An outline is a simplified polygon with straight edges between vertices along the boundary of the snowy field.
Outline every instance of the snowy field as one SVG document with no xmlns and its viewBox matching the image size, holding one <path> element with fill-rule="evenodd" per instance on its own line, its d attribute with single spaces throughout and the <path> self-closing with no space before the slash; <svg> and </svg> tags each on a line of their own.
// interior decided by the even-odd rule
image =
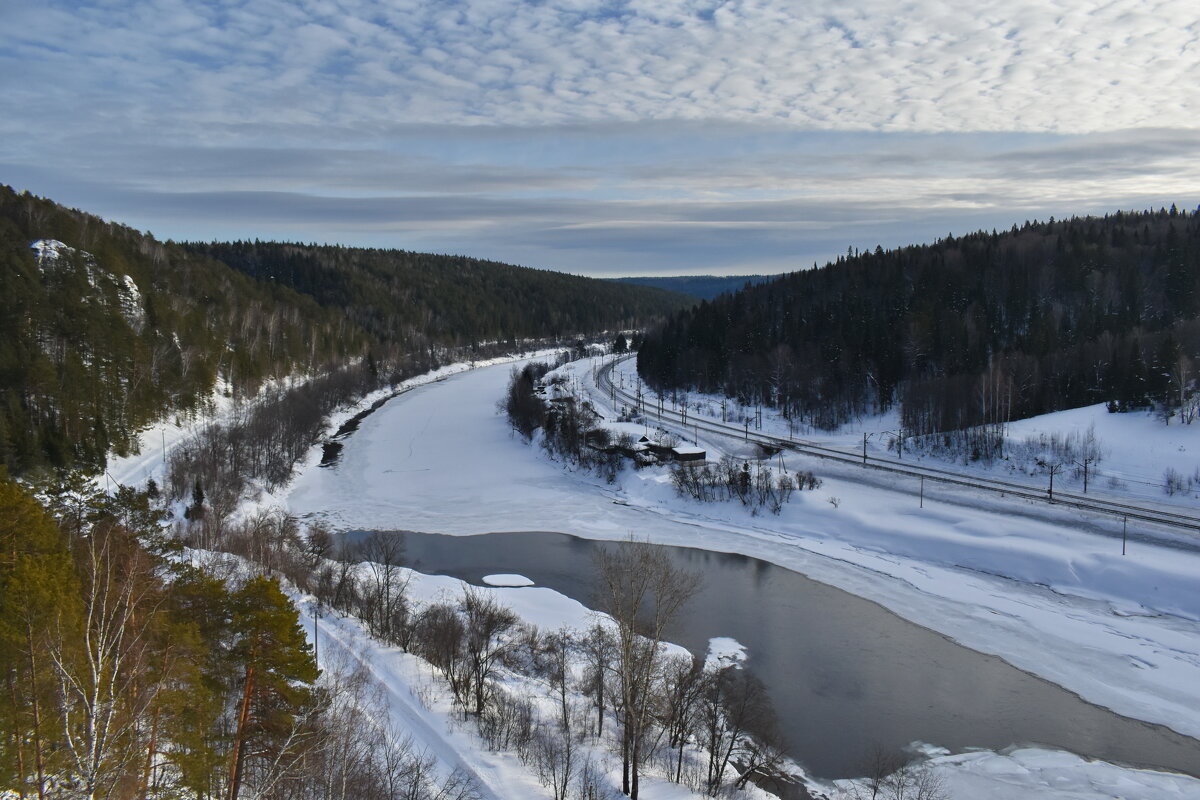
<svg viewBox="0 0 1200 800">
<path fill-rule="evenodd" d="M 513 530 L 555 530 L 593 538 L 620 539 L 632 533 L 657 542 L 742 553 L 787 567 L 880 603 L 904 617 L 1071 689 L 1089 700 L 1135 718 L 1165 724 L 1187 735 L 1200 736 L 1200 592 L 1194 587 L 1200 561 L 1196 551 L 1134 537 L 1127 557 L 1121 555 L 1119 523 L 1098 519 L 1081 520 L 1062 510 L 950 490 L 927 491 L 925 508 L 918 508 L 914 489 L 844 467 L 831 471 L 819 461 L 788 460 L 787 469 L 814 469 L 825 481 L 817 491 L 798 494 L 780 516 L 752 517 L 738 505 L 698 505 L 677 498 L 663 471 L 625 472 L 612 487 L 590 475 L 571 472 L 512 435 L 496 408 L 510 370 L 500 366 L 468 372 L 411 391 L 368 417 L 347 443 L 338 469 L 318 469 L 316 452 L 285 498 L 291 511 L 344 528 L 404 529 L 463 534 Z M 1087 762 L 1062 754 L 1023 750 L 1005 754 L 967 754 L 936 759 L 958 797 L 1200 797 L 1200 782 Z M 738 443 L 700 437 L 711 457 L 725 450 L 739 456 Z M 581 385 L 590 382 L 591 366 L 573 367 Z"/>
<path fill-rule="evenodd" d="M 1013 479 L 1044 490 L 1049 479 L 1036 462 L 1038 441 L 1042 436 L 1075 437 L 1077 441 L 1092 435 L 1099 459 L 1089 466 L 1089 493 L 1196 510 L 1200 497 L 1200 421 L 1184 425 L 1177 416 L 1166 423 L 1152 411 L 1112 414 L 1103 403 L 1012 422 L 1006 428 L 1006 457 L 989 462 L 942 458 L 913 452 L 911 443 L 899 459 L 895 446 L 901 418 L 896 410 L 858 420 L 831 432 L 795 423 L 762 408 L 761 428 L 756 428 L 756 408 L 726 401 L 724 419 L 737 426 L 750 419 L 749 431 L 842 448 L 856 455 L 862 452 L 864 434 L 868 435 L 868 457 L 941 467 L 953 465 L 958 471 L 1001 479 Z M 677 396 L 674 407 L 668 396 L 664 408 L 672 410 L 686 402 L 689 415 L 723 421 L 722 398 L 694 394 Z M 1083 471 L 1069 461 L 1055 480 L 1056 490 L 1083 491 Z M 639 381 L 634 360 L 621 361 L 614 370 L 613 380 L 632 393 Z M 1169 496 L 1165 490 L 1168 471 L 1177 477 L 1176 490 Z M 642 383 L 645 396 L 653 395 Z"/>
</svg>

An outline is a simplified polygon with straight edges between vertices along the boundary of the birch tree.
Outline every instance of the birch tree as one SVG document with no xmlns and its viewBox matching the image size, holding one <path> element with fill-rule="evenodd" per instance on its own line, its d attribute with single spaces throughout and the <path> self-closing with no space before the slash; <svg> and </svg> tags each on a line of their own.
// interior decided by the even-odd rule
<svg viewBox="0 0 1200 800">
<path fill-rule="evenodd" d="M 635 800 L 638 796 L 639 776 L 644 745 L 652 720 L 653 685 L 662 659 L 661 647 L 667 628 L 698 589 L 698 576 L 673 565 L 665 550 L 630 538 L 614 548 L 599 550 L 596 559 L 599 607 L 611 616 L 616 624 L 616 665 L 621 727 L 622 792 Z"/>
</svg>

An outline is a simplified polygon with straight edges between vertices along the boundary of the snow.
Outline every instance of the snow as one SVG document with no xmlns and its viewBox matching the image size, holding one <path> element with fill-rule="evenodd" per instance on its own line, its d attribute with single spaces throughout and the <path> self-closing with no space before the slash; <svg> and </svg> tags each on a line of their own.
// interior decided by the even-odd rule
<svg viewBox="0 0 1200 800">
<path fill-rule="evenodd" d="M 489 586 L 506 587 L 516 587 L 533 586 L 535 582 L 524 576 L 516 574 L 502 574 L 487 575 L 482 578 L 483 582 Z"/>
<path fill-rule="evenodd" d="M 445 773 L 457 767 L 475 778 L 484 800 L 520 800 L 553 797 L 515 753 L 490 751 L 463 720 L 443 682 L 430 665 L 418 657 L 372 639 L 356 620 L 327 612 L 317 619 L 318 653 L 322 670 L 354 662 L 362 663 L 384 690 L 390 720 L 412 735 L 418 746 L 436 757 Z M 553 590 L 534 587 L 484 587 L 476 590 L 490 594 L 498 603 L 513 610 L 522 621 L 546 631 L 568 629 L 581 632 L 596 624 L 612 624 L 610 619 Z M 462 581 L 405 570 L 409 596 L 419 604 L 452 601 L 462 596 Z M 697 800 L 702 796 L 650 774 L 642 778 L 643 796 L 670 800 Z M 615 797 L 620 778 L 620 762 L 598 747 L 591 754 L 606 774 Z M 292 593 L 311 642 L 315 600 L 310 596 Z M 512 674 L 501 673 L 499 683 L 514 693 L 528 693 L 530 688 Z M 768 800 L 769 796 L 753 787 L 738 795 L 749 800 Z M 680 647 L 668 646 L 668 652 L 684 652 Z M 522 576 L 500 575 L 491 577 L 527 579 Z"/>
<path fill-rule="evenodd" d="M 862 453 L 864 433 L 868 436 L 867 449 L 870 459 L 943 466 L 953 463 L 959 471 L 1005 479 L 1017 479 L 1043 491 L 1048 479 L 1032 458 L 1020 458 L 1026 440 L 1043 434 L 1086 435 L 1091 429 L 1100 447 L 1103 458 L 1089 469 L 1089 494 L 1194 507 L 1200 496 L 1200 421 L 1188 426 L 1176 418 L 1166 425 L 1153 411 L 1109 413 L 1104 402 L 1008 423 L 1006 433 L 1008 457 L 994 462 L 948 462 L 935 457 L 919 455 L 907 448 L 898 460 L 894 446 L 901 422 L 897 409 L 851 422 L 832 432 L 794 423 L 762 408 L 762 428 L 756 428 L 756 408 L 726 401 L 726 418 L 737 426 L 750 419 L 749 431 L 841 448 L 856 455 Z M 692 394 L 685 397 L 690 415 L 722 420 L 720 397 Z M 1190 491 L 1169 498 L 1164 491 L 1164 473 L 1169 469 L 1192 481 Z M 1055 478 L 1056 489 L 1083 490 L 1083 473 L 1070 463 L 1067 469 Z M 633 359 L 620 363 L 614 372 L 614 381 L 630 390 L 639 383 Z M 658 398 L 643 384 L 647 407 Z M 668 394 L 663 408 L 674 409 Z M 678 395 L 678 405 L 684 404 L 684 395 Z"/>
<path fill-rule="evenodd" d="M 480 369 L 419 387 L 381 407 L 348 439 L 337 469 L 319 469 L 311 462 L 282 499 L 294 513 L 347 529 L 402 529 L 461 534 L 516 530 L 555 530 L 598 539 L 622 539 L 633 533 L 656 542 L 740 553 L 778 564 L 875 601 L 914 622 L 943 633 L 971 648 L 994 654 L 1127 716 L 1167 725 L 1189 736 L 1200 733 L 1200 592 L 1194 590 L 1200 555 L 1181 538 L 1135 531 L 1126 557 L 1121 555 L 1120 521 L 1083 517 L 1068 510 L 954 488 L 926 487 L 924 508 L 919 508 L 916 487 L 877 473 L 795 456 L 784 456 L 788 470 L 813 469 L 825 482 L 818 490 L 797 494 L 779 517 L 753 517 L 737 504 L 699 505 L 676 497 L 664 469 L 624 470 L 615 486 L 557 464 L 513 434 L 494 408 L 508 379 L 508 368 Z M 1018 761 L 1010 754 L 957 762 L 966 773 L 1025 769 L 1025 791 L 1055 777 L 1050 761 Z M 701 433 L 698 443 L 715 460 L 722 452 L 741 457 L 757 456 L 743 443 Z M 1079 797 L 1112 796 L 1087 788 L 1094 776 L 1079 763 L 1065 768 Z M 534 602 L 517 613 L 537 615 L 538 587 L 504 590 L 529 593 Z M 573 365 L 578 383 L 588 387 L 592 363 Z M 1135 440 L 1097 428 L 1107 447 Z M 592 397 L 607 419 L 618 415 L 597 391 Z M 1009 797 L 995 786 L 966 797 Z M 1147 774 L 1109 765 L 1125 781 Z M 1200 782 L 1186 784 L 1200 797 Z"/>
<path fill-rule="evenodd" d="M 1070 753 L 1032 748 L 1013 748 L 1000 753 L 982 751 L 951 755 L 933 749 L 933 757 L 926 763 L 940 779 L 946 796 L 952 798 L 988 798 L 996 800 L 1026 800 L 1032 796 L 1043 800 L 1092 800 L 1096 798 L 1120 798 L 1124 800 L 1167 800 L 1171 798 L 1194 798 L 1200 795 L 1200 783 L 1194 779 L 1169 773 L 1132 769 L 1099 761 L 1090 761 Z M 840 780 L 836 785 L 845 788 L 853 783 Z"/>
<path fill-rule="evenodd" d="M 1164 492 L 1164 471 L 1173 469 L 1186 478 L 1195 475 L 1200 468 L 1200 424 L 1185 425 L 1174 419 L 1168 426 L 1150 412 L 1109 413 L 1103 403 L 1018 421 L 1009 425 L 1009 439 L 1020 439 L 1044 433 L 1085 433 L 1091 428 L 1106 454 L 1099 466 L 1098 485 L 1108 492 L 1116 492 L 1161 501 L 1166 499 Z M 1195 499 L 1200 489 L 1198 482 L 1190 498 Z"/>
<path fill-rule="evenodd" d="M 92 253 L 83 252 L 87 280 L 94 289 L 97 285 L 97 272 L 114 284 L 123 315 L 134 329 L 140 333 L 145 321 L 145 314 L 142 304 L 142 296 L 136 282 L 128 275 L 119 276 L 99 268 Z M 81 252 L 58 240 L 48 239 L 40 239 L 30 243 L 30 248 L 36 252 L 39 272 L 44 275 L 47 269 L 55 267 L 65 254 Z"/>
<path fill-rule="evenodd" d="M 52 266 L 61 258 L 63 253 L 74 253 L 75 249 L 58 240 L 48 239 L 40 239 L 31 243 L 30 248 L 36 251 L 39 270 L 44 272 L 47 267 Z"/>
<path fill-rule="evenodd" d="M 740 664 L 744 662 L 747 656 L 747 649 L 735 639 L 730 637 L 714 637 L 709 639 L 706 663 L 711 666 L 724 666 Z"/>
<path fill-rule="evenodd" d="M 219 382 L 205 404 L 206 412 L 192 415 L 175 415 L 150 425 L 139 433 L 137 451 L 126 456 L 109 456 L 105 474 L 109 480 L 121 485 L 142 486 L 151 478 L 161 486 L 165 481 L 166 457 L 174 447 L 196 435 L 209 424 L 229 421 L 241 403 L 254 401 L 233 399 L 230 387 Z M 509 364 L 530 356 L 506 356 L 483 360 L 453 363 L 398 383 L 395 387 L 380 389 L 329 415 L 325 433 L 330 434 L 357 414 L 371 407 L 376 401 L 477 368 Z M 280 381 L 268 381 L 260 388 L 259 397 L 282 385 L 295 385 L 307 379 L 303 376 L 293 376 Z M 322 447 L 312 448 L 302 469 L 314 469 L 320 461 Z M 275 496 L 264 494 L 256 502 L 242 510 L 249 511 L 257 507 L 267 507 L 280 501 Z M 536 358 L 559 353 L 559 348 L 534 352 Z M 285 488 L 279 498 L 285 497 L 289 490 Z"/>
<path fill-rule="evenodd" d="M 134 329 L 140 332 L 145 323 L 145 314 L 140 290 L 133 278 L 127 274 L 118 279 L 118 292 L 122 309 L 122 314 Z"/>
<path fill-rule="evenodd" d="M 319 620 L 319 650 L 322 668 L 350 659 L 363 664 L 386 692 L 386 702 L 391 720 L 407 732 L 448 771 L 458 768 L 474 778 L 481 791 L 482 800 L 497 800 L 516 797 L 544 797 L 545 793 L 515 755 L 490 752 L 464 730 L 455 728 L 450 724 L 453 714 L 448 699 L 442 696 L 438 679 L 423 661 L 414 656 L 372 640 L 354 620 L 326 615 Z M 311 599 L 300 602 L 302 613 L 312 620 Z"/>
</svg>

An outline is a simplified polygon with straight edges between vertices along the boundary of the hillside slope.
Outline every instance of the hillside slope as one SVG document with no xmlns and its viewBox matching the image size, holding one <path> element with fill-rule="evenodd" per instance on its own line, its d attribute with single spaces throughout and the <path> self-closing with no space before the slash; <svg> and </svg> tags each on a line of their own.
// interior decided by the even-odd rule
<svg viewBox="0 0 1200 800">
<path fill-rule="evenodd" d="M 323 306 L 336 308 L 380 340 L 420 347 L 433 342 L 455 346 L 472 346 L 482 342 L 514 342 L 526 338 L 560 337 L 583 332 L 634 328 L 692 303 L 689 297 L 655 288 L 633 286 L 458 256 L 387 250 L 265 242 L 187 244 L 192 252 L 215 258 L 259 280 L 286 286 L 312 297 Z"/>
<path fill-rule="evenodd" d="M 1142 408 L 1158 404 L 1190 412 L 1189 403 L 1200 344 L 1200 216 L 1175 209 L 1026 224 L 1004 233 L 984 232 L 891 251 L 852 253 L 820 269 L 794 273 L 673 315 L 645 344 L 639 355 L 639 372 L 655 388 L 695 388 L 777 406 L 796 419 L 828 429 L 899 402 L 905 430 L 917 435 L 996 423 L 1073 406 L 1110 401 L 1115 409 Z"/>
<path fill-rule="evenodd" d="M 691 301 L 663 291 L 461 258 L 392 251 L 261 243 L 181 245 L 0 185 L 0 464 L 16 475 L 65 467 L 100 472 L 109 453 L 127 454 L 140 427 L 170 414 L 196 412 L 218 385 L 229 397 L 253 396 L 267 380 L 326 373 L 360 361 L 369 381 L 386 383 L 396 375 L 431 368 L 455 347 L 512 346 L 522 339 L 566 336 L 640 326 Z"/>
<path fill-rule="evenodd" d="M 265 379 L 310 372 L 361 354 L 370 340 L 358 325 L 287 288 L 253 280 L 226 266 L 124 226 L 0 186 L 0 381 L 0 462 L 16 475 L 40 468 L 102 468 L 106 453 L 127 451 L 139 427 L 168 413 L 193 411 L 210 396 L 219 378 L 235 393 L 253 393 Z"/>
</svg>

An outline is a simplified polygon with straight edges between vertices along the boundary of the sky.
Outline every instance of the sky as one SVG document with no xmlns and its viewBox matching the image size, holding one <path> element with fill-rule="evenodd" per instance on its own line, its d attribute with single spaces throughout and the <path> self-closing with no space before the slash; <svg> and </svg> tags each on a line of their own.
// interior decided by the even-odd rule
<svg viewBox="0 0 1200 800">
<path fill-rule="evenodd" d="M 752 0 L 127 0 L 0 0 L 0 182 L 175 240 L 275 239 L 463 254 L 593 276 L 775 273 L 820 264 L 852 248 L 892 247 L 1045 218 L 1200 203 L 1200 4 L 1192 0 L 844 0 L 835 3 Z"/>
</svg>

